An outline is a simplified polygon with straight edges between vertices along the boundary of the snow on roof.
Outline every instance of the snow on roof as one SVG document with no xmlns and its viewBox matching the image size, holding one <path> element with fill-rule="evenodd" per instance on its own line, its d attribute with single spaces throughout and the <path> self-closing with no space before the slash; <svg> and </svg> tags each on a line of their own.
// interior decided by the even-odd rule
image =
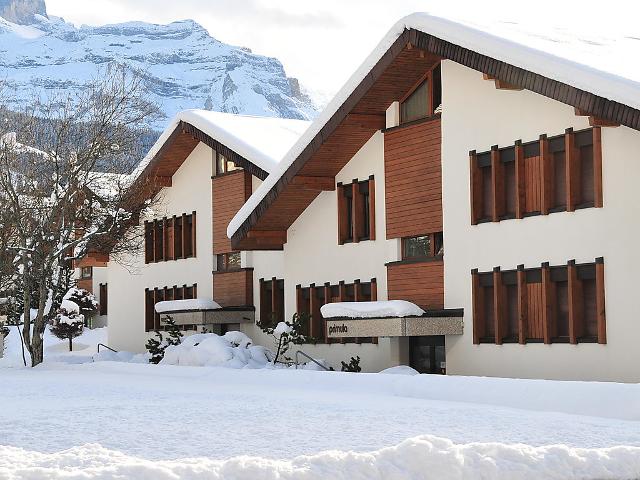
<svg viewBox="0 0 640 480">
<path fill-rule="evenodd" d="M 309 126 L 311 122 L 302 120 L 242 115 L 193 109 L 180 112 L 175 116 L 145 157 L 132 174 L 133 180 L 140 174 L 165 143 L 181 121 L 190 124 L 229 148 L 255 165 L 268 173 L 274 171 L 279 162 L 300 136 Z"/>
<path fill-rule="evenodd" d="M 379 318 L 398 317 L 421 316 L 426 312 L 413 303 L 403 300 L 392 300 L 390 301 L 350 302 L 338 302 L 325 304 L 321 308 L 321 313 L 324 318 Z"/>
<path fill-rule="evenodd" d="M 208 299 L 185 299 L 183 300 L 162 301 L 155 304 L 155 309 L 158 314 L 182 311 L 193 311 L 216 310 L 222 307 L 215 301 Z"/>
<path fill-rule="evenodd" d="M 416 29 L 457 45 L 618 102 L 640 110 L 640 69 L 634 59 L 640 51 L 640 40 L 629 36 L 609 39 L 596 35 L 581 35 L 567 29 L 545 29 L 541 23 L 529 27 L 519 24 L 495 21 L 480 23 L 447 19 L 423 13 L 413 13 L 396 23 L 286 155 L 277 167 L 242 207 L 228 225 L 227 234 L 230 239 L 306 147 L 338 110 L 405 29 Z"/>
</svg>

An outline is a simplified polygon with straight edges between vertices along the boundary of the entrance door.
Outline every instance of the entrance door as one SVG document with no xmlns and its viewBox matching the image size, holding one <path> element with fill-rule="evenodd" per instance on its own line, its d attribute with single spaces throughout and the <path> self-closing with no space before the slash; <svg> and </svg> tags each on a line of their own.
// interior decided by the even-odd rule
<svg viewBox="0 0 640 480">
<path fill-rule="evenodd" d="M 445 336 L 422 336 L 420 337 L 410 337 L 409 347 L 410 361 L 410 366 L 421 373 L 436 374 L 446 374 L 445 349 Z"/>
</svg>

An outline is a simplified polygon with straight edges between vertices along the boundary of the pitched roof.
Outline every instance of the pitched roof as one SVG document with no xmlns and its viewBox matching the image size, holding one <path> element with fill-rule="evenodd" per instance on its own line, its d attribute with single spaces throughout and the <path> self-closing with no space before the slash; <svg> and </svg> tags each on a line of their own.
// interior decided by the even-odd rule
<svg viewBox="0 0 640 480">
<path fill-rule="evenodd" d="M 603 118 L 640 130 L 640 69 L 633 60 L 640 50 L 639 40 L 631 37 L 613 39 L 591 38 L 573 35 L 567 30 L 543 31 L 541 26 L 530 31 L 520 25 L 496 22 L 479 24 L 449 20 L 424 13 L 414 13 L 397 22 L 302 136 L 298 140 L 276 168 L 238 212 L 228 226 L 227 234 L 236 243 L 242 240 L 310 157 L 331 134 L 338 122 L 355 104 L 358 89 L 371 89 L 382 73 L 379 68 L 391 64 L 384 56 L 396 56 L 410 39 L 426 51 L 490 74 L 503 80 L 584 109 Z M 423 38 L 418 38 L 417 32 L 424 32 Z"/>
</svg>

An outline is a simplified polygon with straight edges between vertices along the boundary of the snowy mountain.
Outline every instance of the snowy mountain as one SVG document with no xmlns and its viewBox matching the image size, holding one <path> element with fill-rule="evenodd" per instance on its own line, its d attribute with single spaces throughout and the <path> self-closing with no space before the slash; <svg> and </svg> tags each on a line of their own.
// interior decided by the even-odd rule
<svg viewBox="0 0 640 480">
<path fill-rule="evenodd" d="M 217 111 L 289 118 L 309 119 L 316 115 L 316 107 L 308 96 L 303 93 L 296 79 L 287 77 L 280 60 L 254 54 L 249 49 L 225 44 L 210 36 L 204 28 L 192 20 L 177 21 L 167 25 L 133 22 L 95 27 L 85 26 L 78 28 L 58 17 L 47 16 L 44 0 L 0 0 L 0 59 L 0 80 L 8 87 L 10 107 L 24 107 L 36 93 L 62 89 L 70 93 L 82 89 L 83 85 L 111 62 L 123 62 L 146 75 L 153 96 L 168 118 L 181 110 L 191 108 L 204 108 Z M 164 118 L 155 128 L 161 128 L 167 122 Z"/>
</svg>

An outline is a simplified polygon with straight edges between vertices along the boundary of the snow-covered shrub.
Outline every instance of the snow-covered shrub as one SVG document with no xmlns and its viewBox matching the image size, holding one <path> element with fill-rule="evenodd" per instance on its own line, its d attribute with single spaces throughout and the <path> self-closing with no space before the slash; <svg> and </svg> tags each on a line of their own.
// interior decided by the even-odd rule
<svg viewBox="0 0 640 480">
<path fill-rule="evenodd" d="M 74 302 L 70 300 L 63 300 L 62 304 L 52 322 L 50 330 L 57 337 L 63 340 L 68 338 L 69 344 L 69 351 L 73 351 L 73 338 L 80 336 L 84 329 L 84 315 L 80 311 L 80 307 Z"/>
<path fill-rule="evenodd" d="M 79 308 L 79 313 L 83 315 L 86 320 L 97 312 L 99 305 L 93 293 L 86 290 L 73 287 L 69 289 L 63 298 L 63 302 L 68 301 L 74 302 Z"/>
<path fill-rule="evenodd" d="M 360 358 L 361 357 L 357 356 L 355 357 L 351 357 L 350 361 L 348 364 L 342 360 L 341 365 L 341 371 L 344 372 L 348 372 L 357 373 L 361 372 L 360 362 Z"/>
<path fill-rule="evenodd" d="M 150 363 L 158 364 L 164 357 L 166 349 L 170 346 L 174 346 L 179 345 L 182 341 L 183 335 L 180 329 L 176 324 L 172 317 L 168 316 L 165 321 L 166 327 L 165 331 L 167 335 L 165 338 L 162 333 L 156 330 L 155 333 L 156 338 L 150 338 L 145 345 L 150 355 L 149 362 Z"/>
<path fill-rule="evenodd" d="M 310 336 L 302 334 L 309 322 L 310 316 L 305 313 L 300 314 L 296 313 L 293 317 L 291 322 L 279 322 L 275 327 L 259 325 L 265 333 L 273 337 L 276 352 L 273 363 L 277 362 L 282 358 L 288 361 L 292 360 L 285 355 L 292 345 L 299 345 L 307 343 L 315 343 L 315 339 Z"/>
<path fill-rule="evenodd" d="M 220 366 L 230 368 L 263 368 L 269 366 L 274 354 L 264 347 L 253 345 L 251 339 L 240 331 L 229 331 L 222 336 L 212 333 L 191 335 L 183 340 L 179 345 L 167 346 L 164 352 L 164 357 L 159 363 L 163 365 L 198 366 Z"/>
</svg>

